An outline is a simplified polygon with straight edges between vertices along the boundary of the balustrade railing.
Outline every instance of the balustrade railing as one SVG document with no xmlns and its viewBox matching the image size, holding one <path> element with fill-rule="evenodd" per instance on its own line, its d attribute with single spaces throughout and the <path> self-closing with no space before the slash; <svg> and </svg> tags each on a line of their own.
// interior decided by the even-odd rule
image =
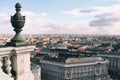
<svg viewBox="0 0 120 80">
<path fill-rule="evenodd" d="M 10 54 L 11 54 L 9 50 L 8 49 L 0 48 L 0 80 L 14 80 L 14 75 L 13 77 L 11 72 L 12 68 L 11 63 L 10 56 L 11 58 Z"/>
<path fill-rule="evenodd" d="M 0 48 L 0 80 L 33 80 L 34 78 L 34 77 L 30 69 L 30 53 L 33 49 L 34 51 L 35 46 L 25 46 L 21 47 L 8 47 Z"/>
</svg>

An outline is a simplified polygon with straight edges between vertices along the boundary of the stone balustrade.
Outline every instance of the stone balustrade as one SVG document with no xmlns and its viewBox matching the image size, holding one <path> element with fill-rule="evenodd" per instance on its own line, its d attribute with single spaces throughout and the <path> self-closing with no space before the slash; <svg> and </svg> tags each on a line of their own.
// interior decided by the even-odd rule
<svg viewBox="0 0 120 80">
<path fill-rule="evenodd" d="M 11 68 L 11 63 L 10 56 L 12 48 L 0 48 L 0 80 L 13 80 L 13 77 L 11 72 L 12 66 Z"/>
<path fill-rule="evenodd" d="M 34 46 L 25 46 L 23 47 L 8 47 L 0 48 L 0 80 L 34 80 L 33 74 L 32 73 L 30 69 L 30 52 L 36 47 Z"/>
</svg>

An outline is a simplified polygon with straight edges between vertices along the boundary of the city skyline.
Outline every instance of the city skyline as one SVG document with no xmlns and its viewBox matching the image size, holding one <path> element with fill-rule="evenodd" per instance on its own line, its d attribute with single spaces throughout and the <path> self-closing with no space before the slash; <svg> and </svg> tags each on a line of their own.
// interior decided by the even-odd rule
<svg viewBox="0 0 120 80">
<path fill-rule="evenodd" d="M 0 24 L 1 27 L 0 34 L 14 34 L 13 28 L 12 27 L 10 23 L 10 16 L 13 15 L 14 15 L 15 9 L 13 5 L 17 3 L 18 2 L 20 2 L 22 6 L 22 11 L 21 13 L 26 16 L 26 21 L 25 26 L 22 33 L 25 34 L 102 34 L 119 35 L 120 28 L 120 17 L 119 19 L 120 13 L 120 0 L 100 0 L 94 1 L 96 0 L 91 0 L 91 2 L 88 1 L 90 0 L 58 0 L 37 0 L 35 1 L 31 0 L 28 2 L 29 1 L 19 0 L 3 0 L 5 1 L 0 0 L 0 19 L 1 17 Z"/>
</svg>

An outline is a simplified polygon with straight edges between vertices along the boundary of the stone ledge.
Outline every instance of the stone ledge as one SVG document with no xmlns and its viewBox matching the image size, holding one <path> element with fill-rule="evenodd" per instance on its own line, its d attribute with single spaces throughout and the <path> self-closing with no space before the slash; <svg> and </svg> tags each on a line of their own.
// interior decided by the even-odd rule
<svg viewBox="0 0 120 80">
<path fill-rule="evenodd" d="M 14 52 L 18 54 L 22 53 L 29 52 L 33 50 L 34 50 L 35 46 L 22 46 L 20 47 L 6 47 L 0 48 L 0 56 L 7 56 L 11 54 L 11 53 L 15 53 L 13 52 L 16 51 Z"/>
</svg>

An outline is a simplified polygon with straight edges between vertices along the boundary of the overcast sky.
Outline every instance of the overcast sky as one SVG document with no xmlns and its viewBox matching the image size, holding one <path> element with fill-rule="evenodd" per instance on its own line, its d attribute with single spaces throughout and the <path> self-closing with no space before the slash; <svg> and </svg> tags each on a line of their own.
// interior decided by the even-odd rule
<svg viewBox="0 0 120 80">
<path fill-rule="evenodd" d="M 0 0 L 0 34 L 14 34 L 13 28 L 12 27 L 10 23 L 10 16 L 15 14 L 15 9 L 14 7 L 17 2 L 21 3 L 22 7 L 22 9 L 21 13 L 26 16 L 26 22 L 22 32 L 24 34 L 105 34 L 112 34 L 119 35 L 120 33 L 120 0 Z"/>
</svg>

